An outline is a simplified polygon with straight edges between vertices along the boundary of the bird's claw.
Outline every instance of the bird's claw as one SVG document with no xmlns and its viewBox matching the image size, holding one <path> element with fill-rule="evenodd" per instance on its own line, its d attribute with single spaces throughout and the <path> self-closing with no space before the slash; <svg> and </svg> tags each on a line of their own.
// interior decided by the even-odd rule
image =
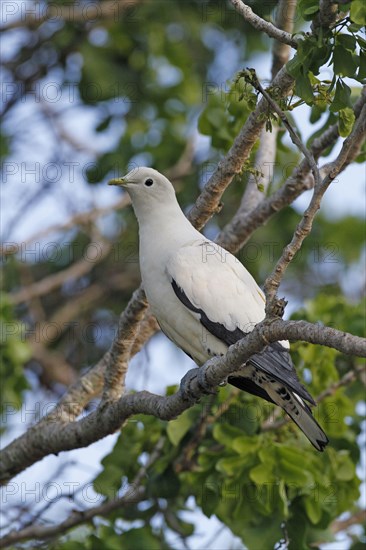
<svg viewBox="0 0 366 550">
<path fill-rule="evenodd" d="M 187 372 L 181 381 L 180 386 L 180 394 L 183 400 L 188 401 L 194 403 L 199 401 L 203 394 L 214 394 L 218 393 L 207 383 L 206 377 L 205 368 L 194 368 Z"/>
</svg>

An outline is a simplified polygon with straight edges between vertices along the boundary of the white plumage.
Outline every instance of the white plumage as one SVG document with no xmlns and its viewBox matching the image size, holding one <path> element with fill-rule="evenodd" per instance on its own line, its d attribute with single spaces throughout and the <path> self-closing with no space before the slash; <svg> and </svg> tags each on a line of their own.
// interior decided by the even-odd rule
<svg viewBox="0 0 366 550">
<path fill-rule="evenodd" d="M 235 257 L 205 237 L 193 227 L 184 215 L 176 199 L 174 188 L 167 178 L 152 168 L 141 167 L 133 170 L 123 178 L 112 180 L 111 184 L 124 186 L 130 195 L 139 224 L 140 250 L 140 265 L 143 285 L 151 308 L 163 332 L 201 366 L 212 355 L 223 355 L 229 346 L 250 332 L 265 317 L 265 298 L 254 279 Z M 266 347 L 262 353 L 252 356 L 245 369 L 227 379 L 229 383 L 281 406 L 298 425 L 316 448 L 322 451 L 329 440 L 311 414 L 310 408 L 305 404 L 304 399 L 314 404 L 312 397 L 299 382 L 289 354 L 287 342 L 280 342 Z"/>
</svg>

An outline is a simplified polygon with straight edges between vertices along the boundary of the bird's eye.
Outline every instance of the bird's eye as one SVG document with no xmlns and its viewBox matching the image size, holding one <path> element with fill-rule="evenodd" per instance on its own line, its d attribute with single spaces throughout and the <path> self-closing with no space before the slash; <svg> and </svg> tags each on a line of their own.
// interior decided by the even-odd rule
<svg viewBox="0 0 366 550">
<path fill-rule="evenodd" d="M 149 187 L 152 186 L 154 182 L 153 183 L 153 179 L 149 178 L 147 179 L 146 179 L 144 183 L 146 184 L 144 185 Z"/>
</svg>

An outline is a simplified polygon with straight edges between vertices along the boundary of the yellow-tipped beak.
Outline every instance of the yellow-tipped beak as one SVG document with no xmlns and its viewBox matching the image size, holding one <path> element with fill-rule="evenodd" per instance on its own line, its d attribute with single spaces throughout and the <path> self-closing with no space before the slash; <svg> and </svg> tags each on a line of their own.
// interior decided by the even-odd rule
<svg viewBox="0 0 366 550">
<path fill-rule="evenodd" d="M 108 185 L 112 185 L 121 186 L 126 185 L 128 182 L 124 179 L 126 178 L 120 177 L 122 178 L 114 178 L 108 181 Z"/>
</svg>

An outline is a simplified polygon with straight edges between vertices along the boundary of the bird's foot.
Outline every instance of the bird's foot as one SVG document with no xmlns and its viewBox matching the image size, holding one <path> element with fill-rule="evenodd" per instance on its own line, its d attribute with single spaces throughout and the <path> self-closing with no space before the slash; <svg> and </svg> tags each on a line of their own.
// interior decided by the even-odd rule
<svg viewBox="0 0 366 550">
<path fill-rule="evenodd" d="M 200 368 L 195 368 L 188 371 L 182 379 L 180 385 L 180 394 L 183 400 L 188 401 L 194 403 L 199 401 L 203 394 L 214 394 L 218 393 L 207 383 L 206 376 L 205 367 Z"/>
</svg>

